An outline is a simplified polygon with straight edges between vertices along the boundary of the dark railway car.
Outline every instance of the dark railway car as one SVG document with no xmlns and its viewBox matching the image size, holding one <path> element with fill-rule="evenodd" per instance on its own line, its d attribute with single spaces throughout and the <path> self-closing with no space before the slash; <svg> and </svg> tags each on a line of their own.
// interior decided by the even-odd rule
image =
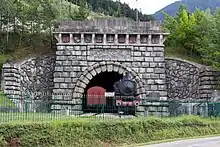
<svg viewBox="0 0 220 147">
<path fill-rule="evenodd" d="M 128 73 L 125 73 L 127 74 L 123 77 L 124 78 L 114 84 L 114 89 L 116 98 L 117 97 L 121 97 L 122 99 L 135 100 L 139 100 L 138 97 L 137 90 L 137 86 L 136 82 L 131 79 Z"/>
<path fill-rule="evenodd" d="M 139 106 L 140 102 L 139 95 L 138 97 L 137 90 L 137 86 L 136 82 L 131 79 L 128 73 L 126 73 L 126 75 L 119 81 L 114 84 L 115 98 L 114 106 L 115 105 L 117 107 L 118 111 L 121 111 L 125 113 L 126 114 L 134 114 L 137 106 Z"/>
<path fill-rule="evenodd" d="M 95 105 L 102 105 L 102 104 L 106 105 L 106 99 L 105 94 L 106 90 L 104 88 L 97 86 L 93 87 L 92 87 L 87 90 L 87 104 L 88 106 Z"/>
<path fill-rule="evenodd" d="M 100 113 L 103 108 L 103 106 L 106 106 L 106 99 L 105 95 L 106 89 L 105 89 L 102 87 L 98 86 L 94 86 L 94 87 L 89 88 L 87 91 L 86 95 L 84 95 L 83 102 L 83 111 L 85 112 Z"/>
</svg>

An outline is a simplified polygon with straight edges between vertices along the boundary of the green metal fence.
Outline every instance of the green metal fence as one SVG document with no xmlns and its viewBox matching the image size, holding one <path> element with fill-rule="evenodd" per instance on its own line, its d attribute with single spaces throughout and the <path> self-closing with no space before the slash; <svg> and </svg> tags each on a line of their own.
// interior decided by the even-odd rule
<svg viewBox="0 0 220 147">
<path fill-rule="evenodd" d="M 81 102 L 77 104 L 72 101 L 61 102 L 60 100 L 53 99 L 48 101 L 36 100 L 31 99 L 27 96 L 23 99 L 14 99 L 3 96 L 5 95 L 0 95 L 0 123 L 15 121 L 46 121 L 53 120 L 76 119 L 80 118 L 95 119 L 120 119 L 125 118 L 144 117 L 153 116 L 151 115 L 162 117 L 177 117 L 183 115 L 198 115 L 202 117 L 208 117 L 212 116 L 217 117 L 220 115 L 220 103 L 203 100 L 201 101 L 188 101 L 184 100 L 180 101 L 168 100 L 170 101 L 149 100 L 148 98 L 142 98 L 137 106 L 122 106 L 103 104 L 98 104 L 90 106 L 89 107 L 83 103 L 86 99 L 85 97 L 77 98 L 73 101 Z M 110 98 L 113 99 L 118 99 L 116 98 Z"/>
</svg>

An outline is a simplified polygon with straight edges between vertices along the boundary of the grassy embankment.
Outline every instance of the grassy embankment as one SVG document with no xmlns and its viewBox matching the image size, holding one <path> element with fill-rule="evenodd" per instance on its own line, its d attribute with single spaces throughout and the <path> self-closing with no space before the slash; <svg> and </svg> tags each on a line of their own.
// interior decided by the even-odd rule
<svg viewBox="0 0 220 147">
<path fill-rule="evenodd" d="M 62 120 L 64 121 L 36 122 L 38 123 L 31 122 L 21 123 L 17 122 L 11 123 L 4 123 L 0 125 L 0 143 L 3 147 L 3 144 L 13 138 L 18 137 L 21 141 L 21 147 L 27 147 L 31 146 L 35 147 L 40 146 L 54 147 L 81 146 L 101 146 L 99 147 L 108 146 L 115 146 L 126 145 L 141 143 L 146 143 L 154 141 L 171 139 L 178 138 L 182 138 L 200 136 L 213 135 L 220 134 L 220 122 L 216 120 L 207 119 L 203 119 L 198 117 L 192 116 L 183 116 L 185 117 L 173 118 L 143 118 L 124 120 L 107 120 L 109 121 L 98 120 L 92 121 L 88 119 Z"/>
</svg>

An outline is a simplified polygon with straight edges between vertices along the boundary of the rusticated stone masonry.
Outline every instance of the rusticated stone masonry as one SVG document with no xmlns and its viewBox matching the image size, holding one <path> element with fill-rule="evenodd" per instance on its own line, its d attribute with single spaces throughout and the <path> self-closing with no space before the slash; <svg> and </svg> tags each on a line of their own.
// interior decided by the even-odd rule
<svg viewBox="0 0 220 147">
<path fill-rule="evenodd" d="M 32 96 L 34 100 L 42 100 L 47 101 L 45 100 L 51 99 L 53 87 L 54 87 L 53 80 L 54 77 L 53 76 L 55 64 L 55 58 L 57 58 L 53 55 L 49 56 L 46 56 L 34 58 L 26 61 L 20 64 L 19 73 L 20 71 L 21 78 L 21 82 L 20 82 L 22 89 L 22 95 L 27 95 L 31 97 Z"/>
<path fill-rule="evenodd" d="M 111 72 L 113 71 L 122 74 L 129 71 L 134 79 L 138 84 L 138 93 L 144 96 L 144 97 L 151 92 L 159 92 L 162 98 L 166 98 L 165 75 L 165 66 L 162 47 L 143 47 L 113 46 L 73 46 L 75 47 L 67 46 L 60 46 L 57 52 L 57 57 L 55 70 L 54 77 L 54 85 L 55 83 L 54 93 L 67 93 L 69 94 L 74 93 L 73 97 L 82 96 L 86 87 L 90 80 L 98 74 L 106 71 Z M 123 56 L 129 56 L 131 57 L 119 58 L 111 58 L 111 56 L 121 57 L 119 53 L 117 56 L 114 53 L 121 50 L 127 50 L 127 54 L 123 54 Z M 104 50 L 108 50 L 107 54 L 105 52 L 97 54 L 91 52 L 97 52 L 97 50 Z M 94 55 L 99 55 L 99 58 L 94 58 Z M 60 96 L 60 100 L 62 100 L 63 96 Z M 73 100 L 70 95 L 69 100 Z M 109 58 L 104 58 L 108 55 Z M 58 97 L 55 98 L 59 99 Z"/>
<path fill-rule="evenodd" d="M 186 61 L 171 59 L 166 59 L 166 78 L 167 86 L 168 98 L 171 99 L 177 100 L 180 99 L 195 99 L 199 98 L 200 94 L 200 72 L 201 68 L 200 66 Z"/>
<path fill-rule="evenodd" d="M 1 90 L 10 98 L 11 98 L 21 111 L 25 109 L 25 101 L 29 101 L 30 105 L 32 103 L 35 105 L 32 107 L 28 107 L 33 111 L 37 111 L 38 107 L 43 103 L 45 103 L 52 99 L 52 91 L 54 86 L 53 83 L 53 76 L 55 64 L 55 56 L 51 55 L 50 56 L 46 56 L 33 58 L 22 62 L 14 63 L 7 63 L 3 65 L 2 80 Z"/>
<path fill-rule="evenodd" d="M 158 23 L 148 22 L 135 22 L 125 19 L 99 19 L 101 20 L 87 21 L 63 21 L 54 33 L 58 41 L 57 46 L 55 71 L 54 76 L 54 86 L 53 93 L 56 100 L 56 104 L 52 106 L 52 109 L 56 110 L 61 108 L 65 103 L 71 104 L 71 106 L 63 106 L 72 109 L 74 104 L 75 106 L 81 103 L 75 99 L 84 95 L 87 86 L 92 79 L 102 72 L 115 72 L 121 74 L 125 74 L 125 72 L 129 71 L 132 77 L 137 83 L 138 87 L 137 92 L 142 98 L 146 98 L 153 93 L 157 93 L 157 99 L 167 99 L 167 94 L 165 82 L 165 71 L 164 48 L 163 42 L 164 42 L 167 35 L 166 32 L 161 31 L 161 27 Z M 66 93 L 63 95 L 59 95 L 59 93 Z"/>
<path fill-rule="evenodd" d="M 220 71 L 214 70 L 210 68 L 206 68 L 208 67 L 204 68 L 203 68 L 202 72 L 199 74 L 201 74 L 200 77 L 200 99 L 206 99 L 210 100 L 210 99 L 215 101 L 216 100 L 220 101 L 219 96 L 220 96 L 219 93 L 220 87 L 219 89 L 220 85 Z M 215 94 L 218 93 L 217 95 Z"/>
<path fill-rule="evenodd" d="M 11 98 L 14 99 L 20 99 L 21 93 L 21 84 L 20 86 L 21 76 L 19 70 L 19 64 L 15 63 L 7 63 L 3 65 L 2 73 L 1 84 L 1 90 Z"/>
<path fill-rule="evenodd" d="M 215 90 L 219 90 L 219 82 L 220 72 L 207 67 L 203 66 L 199 64 L 180 59 L 174 58 L 166 58 L 166 84 L 168 95 L 168 99 L 181 100 L 185 99 L 186 100 L 211 100 L 215 91 Z"/>
</svg>

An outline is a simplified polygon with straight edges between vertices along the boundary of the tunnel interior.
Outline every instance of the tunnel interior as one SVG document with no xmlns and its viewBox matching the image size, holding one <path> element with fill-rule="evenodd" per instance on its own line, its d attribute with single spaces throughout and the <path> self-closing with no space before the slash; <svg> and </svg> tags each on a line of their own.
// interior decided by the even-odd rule
<svg viewBox="0 0 220 147">
<path fill-rule="evenodd" d="M 113 86 L 115 82 L 119 81 L 122 77 L 123 79 L 123 75 L 120 74 L 116 72 L 104 72 L 102 73 L 101 73 L 97 75 L 91 80 L 87 86 L 85 91 L 87 92 L 88 89 L 94 86 L 99 86 L 107 90 L 105 91 L 107 92 L 113 92 L 114 90 Z"/>
<path fill-rule="evenodd" d="M 90 81 L 85 90 L 83 101 L 83 111 L 86 112 L 94 112 L 101 111 L 98 109 L 101 109 L 101 106 L 88 106 L 87 103 L 87 92 L 89 88 L 97 86 L 104 88 L 106 91 L 107 92 L 114 92 L 114 86 L 113 88 L 114 83 L 118 81 L 123 78 L 123 75 L 116 72 L 103 72 L 97 75 Z M 105 112 L 109 111 L 107 110 L 108 109 L 113 109 L 109 107 L 113 106 L 112 105 L 112 100 L 108 100 L 107 98 L 105 108 Z M 109 110 L 110 111 L 112 110 Z"/>
</svg>

